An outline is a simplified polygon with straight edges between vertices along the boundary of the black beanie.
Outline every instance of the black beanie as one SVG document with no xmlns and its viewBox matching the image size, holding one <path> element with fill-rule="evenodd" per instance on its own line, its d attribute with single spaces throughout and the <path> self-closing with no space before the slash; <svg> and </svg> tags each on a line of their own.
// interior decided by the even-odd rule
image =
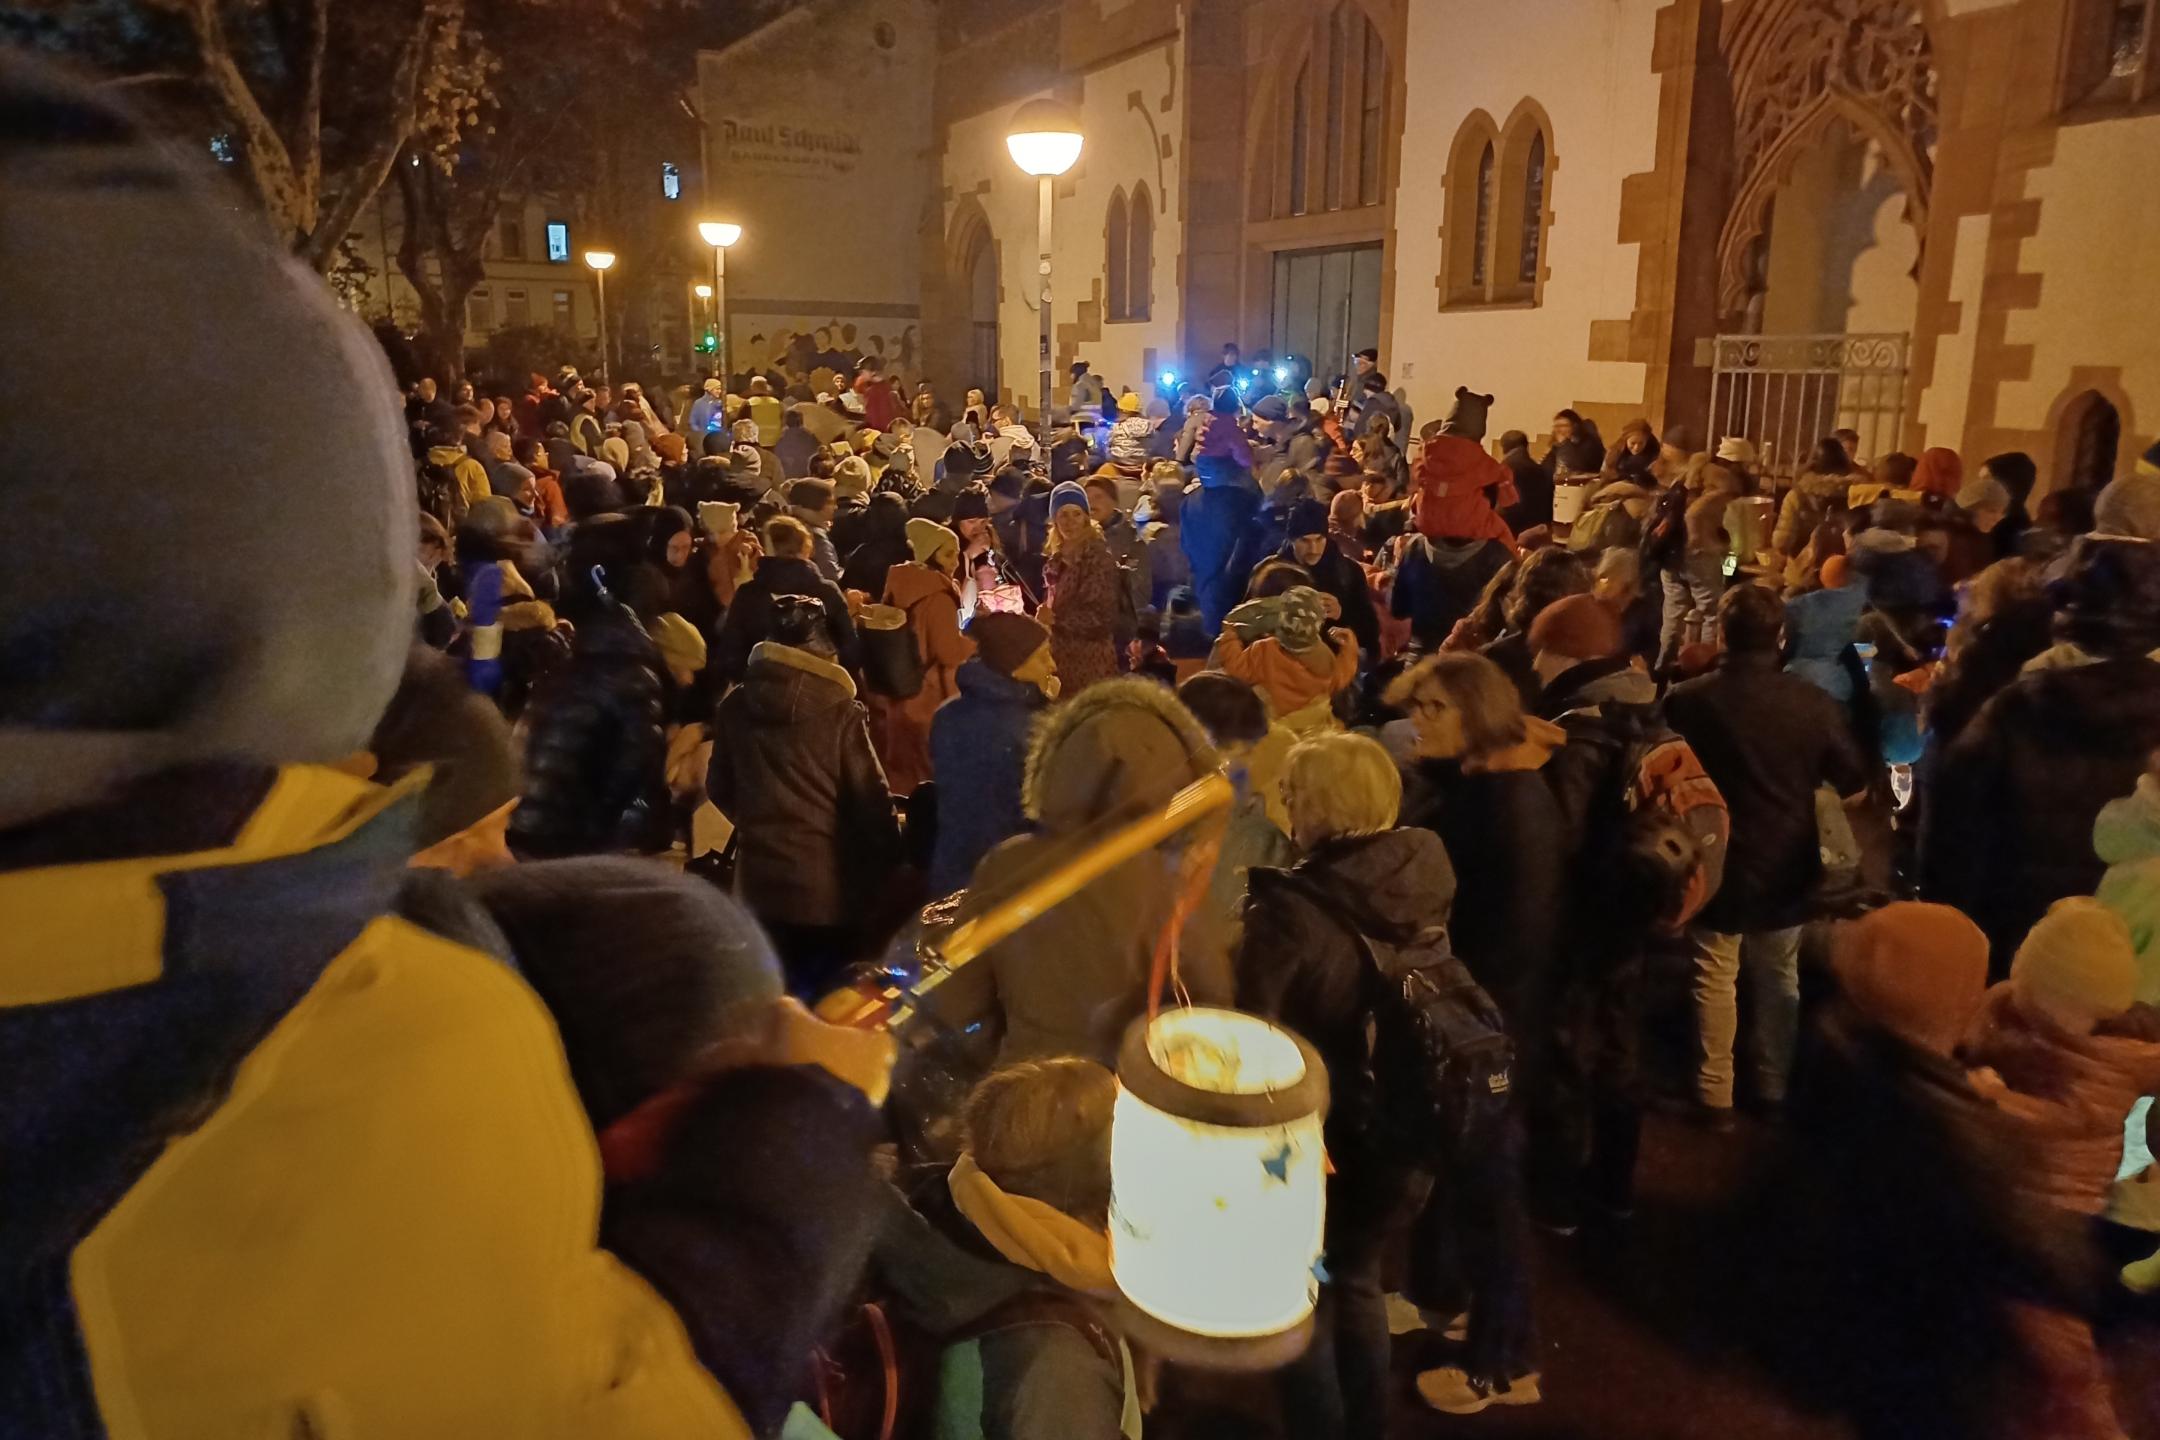
<svg viewBox="0 0 2160 1440">
<path fill-rule="evenodd" d="M 519 796 L 518 766 L 509 727 L 495 706 L 468 685 L 457 663 L 422 645 L 413 647 L 398 688 L 378 724 L 368 747 L 376 762 L 374 780 L 391 785 L 424 764 L 433 769 L 420 801 L 415 848 L 426 848 L 459 833 Z"/>
</svg>

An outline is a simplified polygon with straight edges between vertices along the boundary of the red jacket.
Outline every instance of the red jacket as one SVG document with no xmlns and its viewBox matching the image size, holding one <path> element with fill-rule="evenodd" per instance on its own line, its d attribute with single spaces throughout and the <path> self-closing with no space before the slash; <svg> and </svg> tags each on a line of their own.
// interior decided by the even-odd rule
<svg viewBox="0 0 2160 1440">
<path fill-rule="evenodd" d="M 1430 539 L 1499 540 L 1514 549 L 1516 543 L 1512 532 L 1494 506 L 1513 504 L 1517 498 L 1511 472 L 1477 442 L 1461 436 L 1439 434 L 1426 441 L 1415 478 L 1417 528 Z"/>
</svg>

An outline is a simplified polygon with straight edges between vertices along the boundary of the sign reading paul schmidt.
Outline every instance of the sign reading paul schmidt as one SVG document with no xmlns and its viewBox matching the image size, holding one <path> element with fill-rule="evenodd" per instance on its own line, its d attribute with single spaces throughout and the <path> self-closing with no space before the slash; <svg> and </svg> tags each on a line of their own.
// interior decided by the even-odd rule
<svg viewBox="0 0 2160 1440">
<path fill-rule="evenodd" d="M 860 137 L 851 130 L 829 126 L 803 126 L 776 120 L 730 117 L 720 121 L 721 165 L 737 174 L 850 174 L 861 164 L 863 146 Z"/>
</svg>

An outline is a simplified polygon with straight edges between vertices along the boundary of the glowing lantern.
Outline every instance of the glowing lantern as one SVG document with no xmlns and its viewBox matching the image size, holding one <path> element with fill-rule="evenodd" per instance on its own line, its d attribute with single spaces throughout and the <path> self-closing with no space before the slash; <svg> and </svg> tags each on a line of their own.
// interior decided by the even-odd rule
<svg viewBox="0 0 2160 1440">
<path fill-rule="evenodd" d="M 1282 1348 L 1293 1354 L 1306 1342 L 1318 1287 L 1315 1266 L 1321 1249 L 1325 1198 L 1322 1122 L 1327 1103 L 1326 1071 L 1316 1052 L 1303 1039 L 1258 1017 L 1226 1009 L 1188 1007 L 1134 1023 L 1122 1045 L 1112 1133 L 1111 1267 L 1121 1293 L 1134 1309 L 1179 1336 L 1209 1342 L 1284 1342 L 1276 1346 L 1244 1344 L 1244 1364 L 1280 1363 Z"/>
</svg>

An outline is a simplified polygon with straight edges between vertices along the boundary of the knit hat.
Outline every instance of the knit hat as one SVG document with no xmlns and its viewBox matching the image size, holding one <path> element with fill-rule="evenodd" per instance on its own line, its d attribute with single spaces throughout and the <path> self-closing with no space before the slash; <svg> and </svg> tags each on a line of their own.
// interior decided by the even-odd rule
<svg viewBox="0 0 2160 1440">
<path fill-rule="evenodd" d="M 2007 513 L 2012 503 L 2011 496 L 2006 486 L 1983 470 L 1970 478 L 1956 493 L 1954 502 L 1959 510 L 1969 512 L 1984 509 L 1994 510 Z"/>
<path fill-rule="evenodd" d="M 1723 462 L 1746 465 L 1755 463 L 1758 459 L 1756 448 L 1751 441 L 1739 436 L 1725 436 L 1717 447 L 1714 458 Z"/>
<path fill-rule="evenodd" d="M 12 414 L 51 422 L 0 426 L 7 560 L 0 575 L 0 827 L 81 805 L 134 778 L 187 762 L 234 759 L 266 765 L 333 760 L 361 749 L 399 682 L 410 636 L 417 508 L 395 381 L 378 345 L 313 275 L 243 222 L 201 146 L 185 159 L 113 99 L 10 51 L 0 69 L 16 124 L 0 158 L 8 221 L 0 230 L 0 268 L 40 283 L 14 286 L 0 319 L 0 375 Z M 139 388 L 121 425 L 91 405 L 97 377 L 127 370 L 144 334 L 185 337 L 185 372 Z M 135 486 L 146 435 L 152 435 L 175 483 Z"/>
<path fill-rule="evenodd" d="M 939 554 L 950 551 L 957 559 L 958 537 L 951 529 L 933 520 L 918 516 L 909 518 L 906 523 L 906 538 L 916 561 L 929 566 Z"/>
<path fill-rule="evenodd" d="M 725 540 L 738 532 L 740 504 L 731 502 L 703 501 L 698 504 L 698 517 L 700 527 L 715 540 Z"/>
<path fill-rule="evenodd" d="M 1294 651 L 1309 650 L 1321 643 L 1321 633 L 1326 620 L 1325 600 L 1319 592 L 1307 586 L 1293 586 L 1279 597 L 1274 631 L 1284 648 Z"/>
<path fill-rule="evenodd" d="M 1455 401 L 1441 427 L 1441 433 L 1473 440 L 1482 440 L 1486 431 L 1489 408 L 1494 402 L 1494 395 L 1475 393 L 1466 387 L 1458 387 L 1455 393 Z"/>
<path fill-rule="evenodd" d="M 1836 931 L 1831 964 L 1849 1002 L 1858 1013 L 1913 1045 L 1947 1056 L 1960 1041 L 1984 997 L 1989 955 L 1988 940 L 1973 921 L 1952 907 L 1924 902 L 1894 902 Z"/>
<path fill-rule="evenodd" d="M 618 475 L 627 470 L 629 465 L 629 448 L 627 442 L 617 435 L 603 440 L 598 448 L 598 458 L 614 467 Z"/>
<path fill-rule="evenodd" d="M 1287 420 L 1289 414 L 1288 401 L 1281 394 L 1270 394 L 1265 396 L 1252 407 L 1252 413 L 1256 419 L 1269 422 L 1278 422 Z"/>
<path fill-rule="evenodd" d="M 520 796 L 516 748 L 508 725 L 494 704 L 470 687 L 459 664 L 424 646 L 414 646 L 403 678 L 366 747 L 375 760 L 373 779 L 387 786 L 424 765 L 432 772 L 420 798 L 413 847 L 422 850 L 463 831 Z"/>
<path fill-rule="evenodd" d="M 1293 540 L 1314 535 L 1326 536 L 1329 529 L 1329 509 L 1321 501 L 1306 498 L 1291 505 L 1285 531 L 1286 537 Z M 1343 492 L 1355 496 L 1357 492 Z"/>
<path fill-rule="evenodd" d="M 875 484 L 868 461 L 861 456 L 850 454 L 835 463 L 831 482 L 836 493 L 841 496 L 867 497 Z"/>
<path fill-rule="evenodd" d="M 1088 509 L 1087 491 L 1081 484 L 1069 480 L 1060 483 L 1051 490 L 1049 502 L 1049 515 L 1054 518 L 1059 509 L 1076 506 L 1084 511 Z"/>
<path fill-rule="evenodd" d="M 459 526 L 460 532 L 467 531 L 496 540 L 506 540 L 522 534 L 523 520 L 512 501 L 504 497 L 491 495 L 473 502 Z"/>
<path fill-rule="evenodd" d="M 956 524 L 962 520 L 989 518 L 988 493 L 981 485 L 970 485 L 954 496 L 950 519 Z"/>
<path fill-rule="evenodd" d="M 465 886 L 507 937 L 521 976 L 547 1005 L 580 1098 L 596 1131 L 604 1128 L 651 1096 L 689 1075 L 708 1046 L 759 1020 L 782 993 L 781 967 L 757 922 L 738 903 L 707 882 L 641 858 L 596 856 L 526 863 L 481 873 Z"/>
<path fill-rule="evenodd" d="M 1822 562 L 1819 573 L 1822 587 L 1826 589 L 1839 589 L 1844 587 L 1848 581 L 1850 568 L 1848 559 L 1843 555 L 1834 555 L 1827 558 Z"/>
<path fill-rule="evenodd" d="M 677 465 L 685 463 L 687 456 L 687 445 L 682 435 L 664 432 L 652 437 L 651 445 L 665 463 Z"/>
<path fill-rule="evenodd" d="M 2121 916 L 2092 897 L 2075 896 L 2057 900 L 2036 924 L 2019 947 L 2011 965 L 2009 981 L 2021 1010 L 2044 1018 L 2076 1037 L 2091 1033 L 2096 1022 L 2122 1014 L 2136 1000 L 2138 984 L 2137 956 L 2130 930 Z"/>
<path fill-rule="evenodd" d="M 978 655 L 990 669 L 1009 678 L 1016 670 L 1048 643 L 1048 632 L 1039 622 L 1023 614 L 1008 612 L 990 612 L 976 617 L 968 628 L 968 636 L 976 643 Z"/>
<path fill-rule="evenodd" d="M 1139 397 L 1135 392 L 1125 391 L 1118 397 L 1116 409 L 1121 416 L 1137 416 L 1141 411 L 1141 402 Z"/>
<path fill-rule="evenodd" d="M 1620 626 L 1609 608 L 1590 594 L 1568 595 L 1546 607 L 1532 623 L 1527 636 L 1533 653 L 1549 653 L 1579 661 L 1604 659 L 1621 653 L 1624 641 Z"/>
<path fill-rule="evenodd" d="M 694 675 L 704 669 L 707 657 L 706 641 L 697 628 L 680 614 L 671 611 L 659 615 L 649 629 L 664 662 L 670 671 L 681 671 Z"/>
</svg>

